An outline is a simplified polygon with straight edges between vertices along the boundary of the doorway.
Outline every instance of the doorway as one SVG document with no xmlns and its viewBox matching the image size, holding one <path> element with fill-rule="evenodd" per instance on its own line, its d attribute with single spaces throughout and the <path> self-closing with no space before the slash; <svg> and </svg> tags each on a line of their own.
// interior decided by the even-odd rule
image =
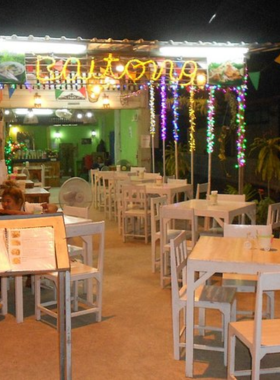
<svg viewBox="0 0 280 380">
<path fill-rule="evenodd" d="M 59 147 L 60 165 L 61 175 L 65 177 L 71 177 L 75 176 L 75 172 L 74 159 L 75 148 L 73 143 L 62 143 L 58 145 L 60 146 Z"/>
</svg>

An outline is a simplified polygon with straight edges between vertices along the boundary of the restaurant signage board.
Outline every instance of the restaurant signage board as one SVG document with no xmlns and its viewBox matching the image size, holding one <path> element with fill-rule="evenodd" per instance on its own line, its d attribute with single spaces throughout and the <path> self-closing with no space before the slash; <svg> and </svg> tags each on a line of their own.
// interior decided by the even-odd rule
<svg viewBox="0 0 280 380">
<path fill-rule="evenodd" d="M 22 84 L 26 82 L 26 75 L 25 58 L 25 54 L 12 54 L 8 53 L 0 54 L 0 83 L 11 84 Z"/>
<path fill-rule="evenodd" d="M 211 62 L 208 66 L 208 71 L 209 85 L 235 86 L 239 86 L 243 84 L 244 76 L 244 63 L 239 63 L 231 61 L 226 61 L 224 62 Z"/>
</svg>

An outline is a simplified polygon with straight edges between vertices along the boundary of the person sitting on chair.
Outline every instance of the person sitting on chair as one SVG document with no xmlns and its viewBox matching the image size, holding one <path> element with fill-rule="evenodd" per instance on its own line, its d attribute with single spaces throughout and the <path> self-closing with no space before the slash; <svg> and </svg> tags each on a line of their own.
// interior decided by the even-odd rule
<svg viewBox="0 0 280 380">
<path fill-rule="evenodd" d="M 57 212 L 58 208 L 55 204 L 44 203 L 38 204 L 40 203 L 33 203 L 25 202 L 24 194 L 15 181 L 8 180 L 3 183 L 4 189 L 2 193 L 2 198 L 0 208 L 0 214 L 11 215 L 24 215 L 29 214 L 52 213 Z"/>
</svg>

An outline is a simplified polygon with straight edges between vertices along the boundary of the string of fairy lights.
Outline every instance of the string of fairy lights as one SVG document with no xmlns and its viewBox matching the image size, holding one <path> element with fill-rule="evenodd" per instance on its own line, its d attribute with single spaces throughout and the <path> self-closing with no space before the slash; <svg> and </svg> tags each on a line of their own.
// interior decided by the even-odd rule
<svg viewBox="0 0 280 380">
<path fill-rule="evenodd" d="M 178 83 L 177 81 L 172 84 L 173 98 L 173 104 L 172 108 L 173 112 L 173 132 L 174 142 L 177 143 L 179 139 L 179 132 L 178 121 L 179 115 L 178 111 L 179 105 Z"/>
<path fill-rule="evenodd" d="M 214 136 L 214 131 L 215 117 L 214 119 L 215 113 L 215 104 L 214 106 L 215 98 L 215 91 L 216 87 L 214 86 L 209 86 L 209 96 L 207 102 L 208 106 L 207 119 L 207 153 L 213 153 L 214 147 L 214 140 L 215 134 Z"/>
<path fill-rule="evenodd" d="M 166 108 L 167 92 L 168 88 L 172 92 L 173 100 L 172 108 L 173 120 L 173 137 L 176 144 L 179 140 L 179 127 L 178 123 L 180 103 L 179 88 L 184 89 L 189 95 L 189 152 L 195 151 L 196 144 L 195 139 L 196 124 L 195 105 L 195 95 L 201 88 L 193 85 L 188 87 L 182 86 L 179 85 L 178 81 L 172 82 L 168 87 L 166 84 L 166 78 L 162 77 L 159 85 L 151 82 L 150 87 L 150 103 L 149 101 L 151 119 L 150 134 L 155 133 L 154 127 L 155 113 L 155 88 L 160 88 L 160 102 L 161 108 L 160 112 L 161 126 L 161 139 L 166 141 L 167 131 L 167 112 Z M 236 116 L 237 132 L 237 138 L 236 142 L 237 152 L 237 166 L 240 167 L 244 166 L 246 162 L 245 154 L 246 146 L 246 140 L 245 136 L 246 128 L 245 118 L 247 82 L 246 75 L 242 86 L 229 87 L 229 90 L 236 93 L 237 107 L 238 111 Z M 226 89 L 220 85 L 206 85 L 204 89 L 208 90 L 207 109 L 207 153 L 213 153 L 215 141 L 215 111 L 216 91 L 221 91 L 226 92 Z"/>
</svg>

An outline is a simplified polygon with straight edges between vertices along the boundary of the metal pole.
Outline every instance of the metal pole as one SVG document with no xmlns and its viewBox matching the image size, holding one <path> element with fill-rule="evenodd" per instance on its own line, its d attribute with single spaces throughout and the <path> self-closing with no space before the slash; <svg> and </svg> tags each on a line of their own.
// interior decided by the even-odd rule
<svg viewBox="0 0 280 380">
<path fill-rule="evenodd" d="M 154 140 L 154 134 L 151 135 L 152 139 L 152 172 L 155 173 L 155 155 Z"/>
<path fill-rule="evenodd" d="M 176 139 L 174 142 L 175 150 L 175 178 L 177 179 L 179 178 L 178 165 L 178 147 Z"/>
<path fill-rule="evenodd" d="M 212 155 L 210 152 L 208 155 L 208 182 L 207 195 L 209 195 L 211 191 L 211 180 L 212 164 Z"/>
<path fill-rule="evenodd" d="M 165 148 L 165 140 L 163 140 L 163 181 L 165 184 L 166 180 L 166 169 L 165 165 L 166 165 Z"/>
</svg>

